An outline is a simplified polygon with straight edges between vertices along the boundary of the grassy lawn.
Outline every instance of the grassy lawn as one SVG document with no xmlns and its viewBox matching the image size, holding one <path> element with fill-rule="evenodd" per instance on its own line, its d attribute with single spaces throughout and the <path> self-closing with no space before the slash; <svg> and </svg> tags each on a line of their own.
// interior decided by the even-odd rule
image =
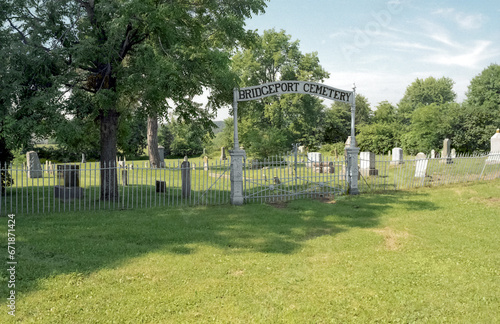
<svg viewBox="0 0 500 324">
<path fill-rule="evenodd" d="M 301 200 L 271 205 L 164 208 L 118 211 L 77 212 L 24 216 L 16 216 L 16 321 L 23 323 L 200 323 L 208 322 L 231 323 L 347 323 L 351 322 L 500 323 L 500 180 L 472 184 L 429 188 L 387 194 L 340 197 L 334 201 Z M 14 319 L 6 313 L 7 273 L 4 269 L 1 273 L 0 289 L 2 300 L 0 323 L 15 323 Z M 0 248 L 7 262 L 7 218 L 1 217 Z"/>
</svg>

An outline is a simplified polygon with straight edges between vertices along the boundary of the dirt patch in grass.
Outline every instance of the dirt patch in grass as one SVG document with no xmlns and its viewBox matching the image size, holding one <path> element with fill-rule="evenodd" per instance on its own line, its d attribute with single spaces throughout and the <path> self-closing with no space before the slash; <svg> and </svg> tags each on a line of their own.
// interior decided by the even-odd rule
<svg viewBox="0 0 500 324">
<path fill-rule="evenodd" d="M 318 201 L 323 203 L 330 204 L 334 204 L 337 202 L 335 201 L 333 196 L 330 197 L 323 197 L 317 198 Z"/>
<path fill-rule="evenodd" d="M 500 207 L 500 198 L 498 197 L 492 197 L 484 198 L 474 197 L 469 199 L 472 201 L 478 203 L 483 204 L 489 207 Z"/>
<path fill-rule="evenodd" d="M 267 204 L 275 208 L 282 209 L 287 208 L 288 204 L 288 201 L 276 201 L 272 202 L 268 202 Z"/>
<path fill-rule="evenodd" d="M 481 202 L 490 207 L 500 207 L 500 198 L 496 197 L 491 197 L 489 198 L 481 199 Z"/>
<path fill-rule="evenodd" d="M 393 251 L 398 250 L 401 248 L 406 240 L 410 235 L 407 231 L 397 231 L 389 227 L 381 229 L 372 229 L 372 231 L 384 237 L 384 243 L 385 249 Z"/>
</svg>

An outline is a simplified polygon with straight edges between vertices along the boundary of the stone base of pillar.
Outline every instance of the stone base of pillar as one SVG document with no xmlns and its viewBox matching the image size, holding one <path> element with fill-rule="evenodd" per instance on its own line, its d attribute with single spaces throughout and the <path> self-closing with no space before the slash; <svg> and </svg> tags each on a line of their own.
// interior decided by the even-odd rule
<svg viewBox="0 0 500 324">
<path fill-rule="evenodd" d="M 348 162 L 347 171 L 348 190 L 350 195 L 359 195 L 358 182 L 359 175 L 358 166 L 358 156 L 360 149 L 356 147 L 353 148 L 349 146 L 346 150 Z"/>
<path fill-rule="evenodd" d="M 242 205 L 244 202 L 244 195 L 243 163 L 246 156 L 246 151 L 239 149 L 241 150 L 231 150 L 229 151 L 231 158 L 231 168 L 230 172 L 231 190 L 230 200 L 232 205 Z"/>
</svg>

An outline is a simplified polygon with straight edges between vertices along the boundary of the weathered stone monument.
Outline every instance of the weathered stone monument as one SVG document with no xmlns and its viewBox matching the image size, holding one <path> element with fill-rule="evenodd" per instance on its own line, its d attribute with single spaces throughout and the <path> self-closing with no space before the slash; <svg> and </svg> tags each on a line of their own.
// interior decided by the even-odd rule
<svg viewBox="0 0 500 324">
<path fill-rule="evenodd" d="M 160 161 L 160 166 L 158 166 L 162 168 L 165 167 L 165 160 L 164 162 L 165 156 L 165 149 L 162 145 L 158 146 L 158 150 Z"/>
<path fill-rule="evenodd" d="M 82 158 L 81 163 L 86 163 L 86 158 L 84 153 L 82 153 Z"/>
<path fill-rule="evenodd" d="M 225 149 L 225 147 L 221 147 L 221 153 L 220 158 L 221 162 L 223 160 L 227 160 Z"/>
<path fill-rule="evenodd" d="M 360 155 L 360 174 L 364 176 L 378 176 L 378 171 L 375 167 L 375 153 L 369 152 L 361 152 Z"/>
<path fill-rule="evenodd" d="M 487 164 L 500 164 L 500 129 L 497 129 L 495 134 L 491 137 L 491 143 L 490 152 L 486 161 Z"/>
<path fill-rule="evenodd" d="M 204 171 L 208 171 L 209 167 L 209 161 L 208 163 L 209 159 L 208 156 L 205 155 L 203 158 L 203 165 Z"/>
<path fill-rule="evenodd" d="M 431 159 L 435 159 L 436 157 L 436 153 L 434 149 L 432 150 L 431 151 L 431 156 L 430 157 Z"/>
<path fill-rule="evenodd" d="M 159 147 L 158 145 L 158 151 L 160 159 L 160 160 L 164 160 L 164 155 L 165 149 L 164 147 L 160 145 Z"/>
<path fill-rule="evenodd" d="M 78 199 L 83 197 L 84 189 L 79 187 L 79 165 L 57 165 L 57 176 L 59 184 L 54 187 L 54 197 L 65 200 Z"/>
<path fill-rule="evenodd" d="M 182 187 L 181 192 L 182 190 L 182 198 L 189 198 L 191 195 L 191 173 L 190 162 L 188 162 L 188 159 L 186 155 L 181 165 L 181 171 Z"/>
<path fill-rule="evenodd" d="M 451 157 L 451 140 L 447 138 L 443 141 L 443 145 L 442 158 L 440 161 L 440 163 L 444 163 L 449 164 L 453 163 L 453 161 Z"/>
<path fill-rule="evenodd" d="M 416 155 L 416 162 L 415 177 L 418 177 L 422 178 L 427 176 L 426 172 L 428 164 L 428 160 L 425 154 L 421 152 Z"/>
<path fill-rule="evenodd" d="M 490 152 L 493 153 L 500 153 L 500 129 L 497 129 L 495 134 L 491 137 L 491 145 Z"/>
<path fill-rule="evenodd" d="M 393 148 L 392 153 L 392 160 L 390 163 L 391 166 L 397 166 L 403 164 L 404 164 L 403 155 L 403 149 L 401 148 Z"/>
<path fill-rule="evenodd" d="M 34 151 L 30 151 L 26 153 L 27 161 L 27 174 L 28 178 L 41 178 L 43 177 L 43 173 L 40 161 L 36 152 Z"/>
</svg>

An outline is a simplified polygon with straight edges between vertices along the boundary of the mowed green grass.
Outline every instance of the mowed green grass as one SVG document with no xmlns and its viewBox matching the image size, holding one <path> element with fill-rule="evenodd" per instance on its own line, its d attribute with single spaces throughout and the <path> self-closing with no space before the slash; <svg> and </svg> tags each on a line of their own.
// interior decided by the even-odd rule
<svg viewBox="0 0 500 324">
<path fill-rule="evenodd" d="M 300 200 L 272 205 L 259 205 L 149 209 L 120 211 L 78 212 L 16 217 L 16 319 L 6 314 L 7 272 L 1 271 L 0 289 L 3 302 L 0 313 L 0 323 L 111 323 L 347 323 L 380 322 L 403 323 L 500 323 L 500 180 L 472 184 L 421 189 L 387 194 L 340 197 L 335 201 Z M 2 217 L 1 246 L 6 262 L 7 218 Z"/>
</svg>

